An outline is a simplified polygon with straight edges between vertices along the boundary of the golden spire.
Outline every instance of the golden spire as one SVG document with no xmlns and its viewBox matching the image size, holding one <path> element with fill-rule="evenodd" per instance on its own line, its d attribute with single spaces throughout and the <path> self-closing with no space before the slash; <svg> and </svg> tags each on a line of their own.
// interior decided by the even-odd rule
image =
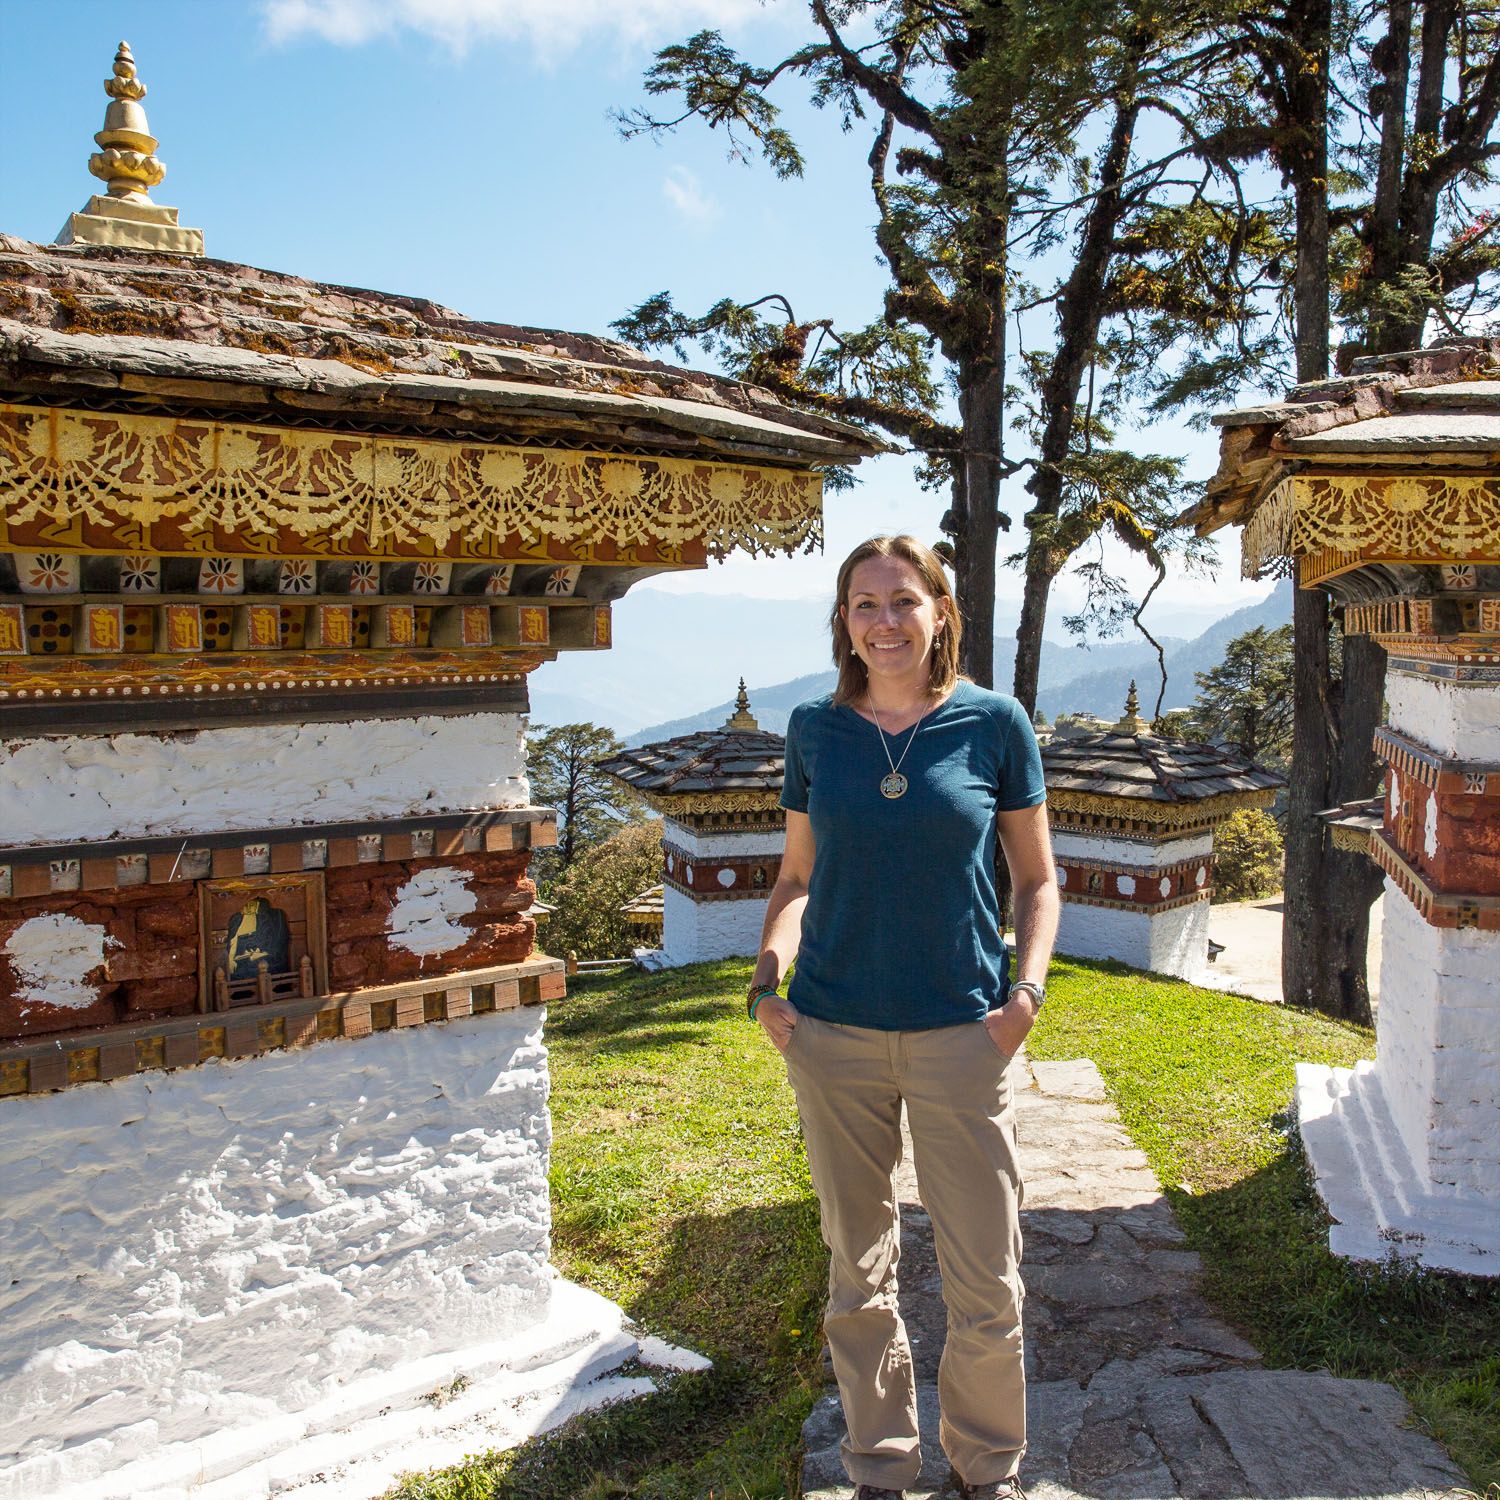
<svg viewBox="0 0 1500 1500">
<path fill-rule="evenodd" d="M 759 731 L 758 722 L 751 713 L 745 682 L 742 676 L 739 681 L 735 712 L 726 722 L 725 729 Z"/>
<path fill-rule="evenodd" d="M 152 135 L 142 101 L 148 89 L 139 79 L 129 45 L 122 40 L 115 56 L 111 77 L 102 84 L 111 101 L 106 110 L 104 126 L 93 138 L 100 149 L 89 157 L 89 172 L 107 184 L 107 196 L 94 195 L 80 213 L 72 214 L 57 239 L 58 244 L 78 243 L 194 255 L 204 254 L 202 231 L 178 226 L 177 209 L 155 204 L 149 190 L 162 182 L 166 167 L 154 153 L 159 141 Z"/>
<path fill-rule="evenodd" d="M 112 101 L 107 108 L 103 129 L 93 138 L 102 149 L 90 156 L 89 172 L 108 184 L 109 196 L 149 204 L 149 189 L 159 184 L 165 176 L 165 166 L 154 154 L 158 141 L 150 133 L 145 111 L 140 102 L 148 91 L 138 77 L 129 44 L 121 40 L 114 60 L 113 76 L 102 85 Z"/>
<path fill-rule="evenodd" d="M 1123 735 L 1139 736 L 1145 733 L 1148 727 L 1139 715 L 1139 705 L 1136 682 L 1132 679 L 1129 685 L 1124 715 L 1113 727 L 1112 732 Z"/>
</svg>

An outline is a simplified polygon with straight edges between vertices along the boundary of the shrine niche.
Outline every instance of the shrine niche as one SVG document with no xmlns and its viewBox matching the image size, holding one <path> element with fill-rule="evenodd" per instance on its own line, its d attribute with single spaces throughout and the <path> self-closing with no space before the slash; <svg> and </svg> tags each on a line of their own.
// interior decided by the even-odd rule
<svg viewBox="0 0 1500 1500">
<path fill-rule="evenodd" d="M 1371 635 L 1386 650 L 1385 723 L 1376 731 L 1373 750 L 1386 771 L 1376 796 L 1326 811 L 1332 846 L 1371 858 L 1385 876 L 1375 1057 L 1348 1069 L 1298 1063 L 1296 1101 L 1301 1135 L 1319 1192 L 1333 1220 L 1328 1239 L 1334 1252 L 1365 1261 L 1399 1260 L 1465 1274 L 1500 1276 L 1500 812 L 1500 339 L 1456 339 L 1427 350 L 1357 360 L 1351 377 L 1295 387 L 1283 401 L 1222 416 L 1220 469 L 1189 517 L 1201 532 L 1238 524 L 1247 577 L 1293 566 L 1299 587 L 1325 589 L 1346 633 Z"/>
<path fill-rule="evenodd" d="M 200 883 L 202 950 L 200 1010 L 223 1011 L 246 1005 L 262 1005 L 278 999 L 305 998 L 328 993 L 327 948 L 323 917 L 323 888 L 320 874 L 204 882 Z"/>
<path fill-rule="evenodd" d="M 610 649 L 613 605 L 640 579 L 724 557 L 817 547 L 823 470 L 876 451 L 859 430 L 787 407 L 756 387 L 661 364 L 606 338 L 472 321 L 437 304 L 201 258 L 202 240 L 148 194 L 161 180 L 133 58 L 120 49 L 97 164 L 108 185 L 49 247 L 0 234 L 0 1107 L 15 1118 L 0 1140 L 8 1361 L 0 1369 L 11 1443 L 0 1459 L 0 1492 L 110 1499 L 294 1483 L 390 1458 L 430 1414 L 434 1376 L 474 1386 L 469 1444 L 516 1378 L 543 1392 L 616 1365 L 639 1349 L 619 1309 L 558 1277 L 549 1264 L 547 1004 L 565 998 L 564 962 L 539 948 L 530 851 L 556 842 L 555 811 L 532 804 L 525 749 L 529 675 L 565 652 Z M 108 1256 L 85 1230 L 52 1236 L 54 1224 L 107 1223 Z M 743 880 L 775 879 L 771 851 L 759 849 Z"/>
</svg>

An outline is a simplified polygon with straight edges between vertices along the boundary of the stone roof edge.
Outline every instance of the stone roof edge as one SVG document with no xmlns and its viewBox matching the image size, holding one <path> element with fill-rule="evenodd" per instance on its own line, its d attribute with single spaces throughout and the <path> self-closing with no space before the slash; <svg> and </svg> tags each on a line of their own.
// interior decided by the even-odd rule
<svg viewBox="0 0 1500 1500">
<path fill-rule="evenodd" d="M 361 303 L 384 304 L 436 319 L 417 338 L 384 338 L 361 329 L 356 337 L 378 356 L 384 343 L 395 347 L 431 345 L 446 352 L 456 346 L 467 353 L 482 373 L 478 375 L 537 377 L 564 371 L 600 380 L 636 375 L 687 389 L 666 399 L 689 402 L 710 411 L 721 403 L 702 399 L 704 394 L 720 394 L 724 410 L 797 430 L 819 439 L 846 444 L 853 457 L 897 450 L 893 443 L 849 421 L 790 404 L 765 388 L 721 374 L 688 369 L 652 358 L 628 345 L 598 336 L 468 319 L 429 299 L 317 281 L 227 261 L 141 253 L 101 247 L 42 246 L 0 232 L 0 263 L 9 254 L 29 261 L 54 256 L 182 271 L 211 270 L 228 277 L 239 271 L 261 280 L 253 284 L 300 288 Z M 139 337 L 142 347 L 237 348 L 165 336 L 115 335 L 123 343 Z M 261 356 L 276 363 L 329 365 L 369 374 L 361 365 L 336 359 L 309 361 L 290 354 Z M 18 327 L 63 338 L 90 337 L 16 319 Z M 351 331 L 310 324 L 308 330 L 330 336 Z"/>
<path fill-rule="evenodd" d="M 125 398 L 149 399 L 154 395 L 209 402 L 220 388 L 226 404 L 241 411 L 249 394 L 259 392 L 282 408 L 298 411 L 309 406 L 325 417 L 343 410 L 352 416 L 406 417 L 402 403 L 421 402 L 452 409 L 470 421 L 552 413 L 653 422 L 698 436 L 766 449 L 766 457 L 797 458 L 806 463 L 857 460 L 873 452 L 868 441 L 782 422 L 783 407 L 772 414 L 694 401 L 531 382 L 437 376 L 414 371 L 369 372 L 341 362 L 134 336 L 65 334 L 0 317 L 0 377 L 24 386 L 26 371 L 36 368 L 46 385 L 34 393 L 39 401 L 74 384 L 96 397 L 106 391 L 100 376 L 121 377 L 112 388 Z"/>
<path fill-rule="evenodd" d="M 1500 362 L 1500 337 L 1479 337 L 1446 341 L 1422 350 L 1358 359 L 1352 375 L 1295 386 L 1285 400 L 1219 414 L 1210 419 L 1221 431 L 1219 467 L 1208 481 L 1202 498 L 1177 516 L 1175 524 L 1193 526 L 1200 536 L 1234 523 L 1255 510 L 1284 479 L 1307 465 L 1308 455 L 1287 449 L 1288 442 L 1368 419 L 1397 413 L 1402 391 L 1450 383 Z"/>
</svg>

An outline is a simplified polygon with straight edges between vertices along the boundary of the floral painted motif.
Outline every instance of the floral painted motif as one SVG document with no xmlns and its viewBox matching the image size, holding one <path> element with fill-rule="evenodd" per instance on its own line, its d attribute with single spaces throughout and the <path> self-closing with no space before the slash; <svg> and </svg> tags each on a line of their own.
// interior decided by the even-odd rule
<svg viewBox="0 0 1500 1500">
<path fill-rule="evenodd" d="M 513 566 L 508 566 L 491 571 L 485 582 L 485 594 L 492 596 L 508 594 L 512 583 L 514 572 Z"/>
<path fill-rule="evenodd" d="M 380 580 L 379 565 L 371 560 L 353 563 L 349 581 L 349 593 L 360 595 L 377 594 L 380 589 Z"/>
<path fill-rule="evenodd" d="M 200 592 L 219 594 L 237 594 L 243 592 L 243 563 L 237 558 L 207 558 L 200 565 L 198 585 Z"/>
<path fill-rule="evenodd" d="M 570 597 L 576 588 L 581 572 L 581 566 L 565 566 L 554 569 L 549 575 L 545 587 L 545 592 L 548 596 L 561 597 Z"/>
<path fill-rule="evenodd" d="M 29 593 L 64 593 L 77 591 L 78 585 L 78 558 L 65 554 L 39 553 L 17 558 L 23 591 Z"/>
<path fill-rule="evenodd" d="M 451 564 L 431 562 L 422 562 L 417 565 L 413 583 L 413 591 L 417 593 L 440 594 L 447 592 L 451 570 Z"/>
<path fill-rule="evenodd" d="M 150 555 L 129 555 L 122 558 L 120 568 L 119 585 L 122 592 L 155 594 L 160 591 L 160 560 Z"/>
<path fill-rule="evenodd" d="M 315 564 L 311 561 L 306 559 L 291 559 L 281 563 L 278 576 L 278 591 L 285 595 L 306 595 L 315 592 L 316 580 Z"/>
</svg>

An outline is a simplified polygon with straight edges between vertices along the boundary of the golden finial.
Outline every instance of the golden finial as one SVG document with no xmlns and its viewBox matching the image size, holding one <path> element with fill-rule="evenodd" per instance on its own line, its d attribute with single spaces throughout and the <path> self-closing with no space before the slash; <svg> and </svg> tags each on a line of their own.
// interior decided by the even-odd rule
<svg viewBox="0 0 1500 1500">
<path fill-rule="evenodd" d="M 110 97 L 103 129 L 93 137 L 102 149 L 89 159 L 89 172 L 106 183 L 109 196 L 149 204 L 149 189 L 159 184 L 165 176 L 165 166 L 154 154 L 158 141 L 151 134 L 142 101 L 148 89 L 139 79 L 130 46 L 122 40 L 115 56 L 112 77 L 104 82 L 104 90 Z"/>
<path fill-rule="evenodd" d="M 1132 679 L 1129 685 L 1124 715 L 1113 727 L 1112 733 L 1133 736 L 1140 736 L 1149 728 L 1139 715 L 1139 703 L 1136 682 Z"/>
<path fill-rule="evenodd" d="M 142 101 L 148 90 L 139 78 L 129 44 L 122 40 L 115 55 L 111 77 L 102 84 L 109 98 L 103 128 L 93 137 L 100 149 L 89 157 L 89 172 L 107 184 L 107 196 L 94 195 L 81 213 L 73 214 L 58 237 L 59 244 L 78 243 L 201 255 L 204 251 L 202 231 L 178 226 L 176 209 L 158 205 L 150 198 L 150 189 L 163 181 L 166 167 L 154 153 L 159 142 L 151 133 Z"/>
<path fill-rule="evenodd" d="M 745 681 L 741 676 L 739 682 L 735 713 L 726 721 L 725 728 L 752 731 L 759 731 L 758 722 L 751 713 Z"/>
</svg>

